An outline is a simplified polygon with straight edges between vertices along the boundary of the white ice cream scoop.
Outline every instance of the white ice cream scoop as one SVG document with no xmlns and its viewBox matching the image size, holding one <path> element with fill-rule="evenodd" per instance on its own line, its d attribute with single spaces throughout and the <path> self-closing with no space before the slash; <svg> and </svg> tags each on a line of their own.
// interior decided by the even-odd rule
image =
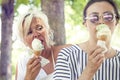
<svg viewBox="0 0 120 80">
<path fill-rule="evenodd" d="M 39 39 L 35 38 L 32 42 L 32 48 L 34 52 L 35 55 L 38 56 L 39 56 L 41 52 L 44 48 L 44 47 Z"/>
<path fill-rule="evenodd" d="M 111 35 L 111 31 L 108 26 L 104 24 L 101 24 L 96 27 L 97 32 L 97 36 L 98 40 L 101 40 L 106 41 Z"/>
<path fill-rule="evenodd" d="M 42 51 L 40 50 L 44 49 L 44 47 L 39 39 L 35 38 L 32 42 L 32 47 L 34 51 Z"/>
<path fill-rule="evenodd" d="M 97 43 L 97 45 L 105 49 L 102 53 L 106 53 L 108 49 L 107 50 L 106 44 L 106 40 L 109 39 L 110 35 L 111 37 L 111 31 L 108 26 L 104 24 L 101 24 L 96 27 L 97 33 L 96 35 L 98 40 Z"/>
</svg>

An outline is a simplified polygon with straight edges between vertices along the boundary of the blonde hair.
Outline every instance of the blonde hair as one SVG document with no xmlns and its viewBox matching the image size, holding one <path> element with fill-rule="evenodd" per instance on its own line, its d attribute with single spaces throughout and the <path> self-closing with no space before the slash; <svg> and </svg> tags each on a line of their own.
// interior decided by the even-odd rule
<svg viewBox="0 0 120 80">
<path fill-rule="evenodd" d="M 33 17 L 38 18 L 40 18 L 44 23 L 47 30 L 47 34 L 48 40 L 46 40 L 48 46 L 54 45 L 53 36 L 53 31 L 50 27 L 49 25 L 47 16 L 42 12 L 40 11 L 39 11 L 34 10 L 30 11 L 20 16 L 20 20 L 17 21 L 19 21 L 18 26 L 18 31 L 19 37 L 24 43 L 24 38 L 27 34 L 30 28 L 31 20 L 32 22 Z"/>
</svg>

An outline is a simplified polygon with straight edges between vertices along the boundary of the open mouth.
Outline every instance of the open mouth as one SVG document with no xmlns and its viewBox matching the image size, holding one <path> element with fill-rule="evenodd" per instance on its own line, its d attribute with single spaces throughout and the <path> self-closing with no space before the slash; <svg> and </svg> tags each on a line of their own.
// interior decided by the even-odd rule
<svg viewBox="0 0 120 80">
<path fill-rule="evenodd" d="M 44 41 L 45 40 L 40 40 L 43 45 Z"/>
</svg>

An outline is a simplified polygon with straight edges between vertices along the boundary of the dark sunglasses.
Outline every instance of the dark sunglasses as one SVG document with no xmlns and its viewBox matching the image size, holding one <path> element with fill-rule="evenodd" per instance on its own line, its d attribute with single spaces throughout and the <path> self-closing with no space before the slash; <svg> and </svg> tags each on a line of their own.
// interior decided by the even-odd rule
<svg viewBox="0 0 120 80">
<path fill-rule="evenodd" d="M 100 16 L 97 14 L 92 13 L 94 14 L 89 14 L 91 15 L 85 18 L 86 20 L 90 20 L 90 22 L 95 24 L 99 23 L 100 18 L 102 17 L 103 21 L 106 22 L 112 22 L 115 18 L 115 14 L 114 14 L 110 12 L 106 12 L 105 14 L 104 12 L 102 16 Z"/>
</svg>

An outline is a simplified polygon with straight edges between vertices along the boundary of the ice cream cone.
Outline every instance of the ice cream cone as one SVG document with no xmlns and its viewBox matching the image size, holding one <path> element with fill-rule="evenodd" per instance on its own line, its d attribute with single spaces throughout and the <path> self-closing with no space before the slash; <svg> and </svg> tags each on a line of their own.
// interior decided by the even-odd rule
<svg viewBox="0 0 120 80">
<path fill-rule="evenodd" d="M 36 56 L 40 56 L 41 59 L 40 64 L 41 62 L 41 67 L 42 67 L 49 63 L 50 61 L 47 59 L 41 56 L 41 53 L 44 48 L 44 47 L 39 39 L 34 39 L 32 42 L 32 48 L 34 52 L 35 57 Z"/>
<path fill-rule="evenodd" d="M 97 36 L 98 42 L 97 40 L 97 45 L 105 49 L 102 53 L 106 53 L 108 49 L 107 50 L 106 44 L 107 38 L 108 40 L 111 35 L 111 32 L 108 26 L 104 24 L 100 24 L 102 25 L 98 25 L 96 28 L 97 32 Z"/>
<path fill-rule="evenodd" d="M 34 51 L 34 55 L 36 56 L 40 56 L 40 54 L 41 56 L 40 51 Z"/>
<path fill-rule="evenodd" d="M 102 36 L 98 36 L 98 40 L 106 41 L 107 40 L 107 36 L 105 35 L 100 35 Z"/>
<path fill-rule="evenodd" d="M 97 32 L 97 38 L 98 40 L 107 41 L 105 40 L 109 39 L 110 35 L 111 37 L 111 32 L 108 26 L 104 24 L 100 24 L 102 25 L 98 25 L 96 28 Z"/>
</svg>

